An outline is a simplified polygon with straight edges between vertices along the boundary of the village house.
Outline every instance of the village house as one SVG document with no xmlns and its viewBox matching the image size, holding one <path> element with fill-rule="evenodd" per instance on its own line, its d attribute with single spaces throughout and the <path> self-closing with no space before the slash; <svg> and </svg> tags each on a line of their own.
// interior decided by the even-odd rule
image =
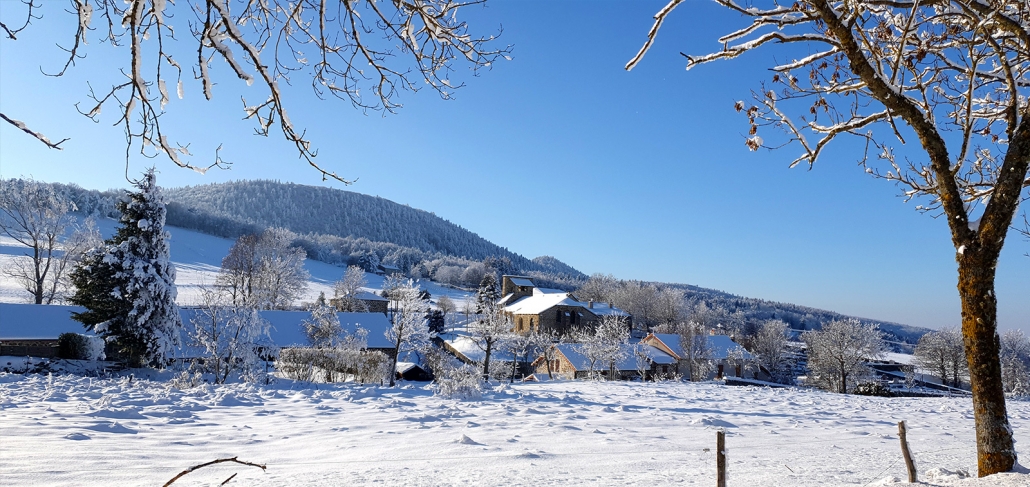
<svg viewBox="0 0 1030 487">
<path fill-rule="evenodd" d="M 357 293 L 353 299 L 363 304 L 367 312 L 387 314 L 389 301 L 388 299 L 368 291 L 361 291 Z M 330 298 L 330 304 L 341 311 L 350 311 L 346 298 Z"/>
<path fill-rule="evenodd" d="M 504 275 L 502 279 L 502 297 L 498 303 L 502 309 L 512 320 L 516 332 L 542 331 L 546 333 L 568 333 L 577 329 L 593 329 L 604 316 L 616 316 L 622 318 L 629 329 L 632 324 L 632 315 L 607 303 L 583 302 L 567 291 L 537 287 L 530 277 Z"/>
<path fill-rule="evenodd" d="M 592 370 L 589 358 L 581 352 L 580 345 L 570 343 L 554 344 L 554 358 L 548 363 L 546 356 L 542 355 L 533 362 L 534 375 L 538 378 L 552 377 L 563 379 L 581 379 L 590 378 L 593 373 L 607 378 L 610 364 L 595 360 Z M 617 380 L 627 380 L 639 377 L 646 380 L 659 376 L 668 377 L 675 372 L 677 360 L 657 347 L 649 346 L 639 348 L 633 344 L 623 344 L 621 352 L 622 357 L 616 364 Z"/>
<path fill-rule="evenodd" d="M 744 365 L 754 360 L 754 356 L 726 335 L 706 335 L 707 342 L 706 349 L 709 359 L 712 363 L 712 374 L 699 380 L 705 380 L 730 376 L 744 378 L 755 378 L 755 372 Z M 677 373 L 689 378 L 688 356 L 681 345 L 680 334 L 660 334 L 652 333 L 641 339 L 643 343 L 650 345 L 674 358 L 678 367 Z"/>
</svg>

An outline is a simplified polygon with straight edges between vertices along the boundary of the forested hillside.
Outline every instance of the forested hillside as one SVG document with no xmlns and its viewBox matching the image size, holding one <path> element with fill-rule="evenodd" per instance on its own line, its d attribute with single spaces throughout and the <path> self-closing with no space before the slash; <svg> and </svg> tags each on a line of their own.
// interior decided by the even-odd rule
<svg viewBox="0 0 1030 487">
<path fill-rule="evenodd" d="M 588 280 L 586 275 L 553 257 L 543 256 L 531 260 L 485 240 L 474 233 L 431 213 L 377 197 L 346 191 L 271 181 L 239 181 L 228 183 L 164 189 L 167 205 L 167 224 L 228 238 L 259 232 L 272 227 L 282 227 L 294 232 L 294 244 L 304 248 L 309 258 L 340 265 L 355 264 L 370 270 L 380 263 L 396 266 L 410 276 L 429 278 L 441 283 L 468 288 L 475 288 L 486 273 L 530 275 L 540 286 L 576 290 Z M 660 283 L 636 283 L 637 286 L 674 290 L 687 309 L 701 302 L 750 322 L 779 318 L 799 330 L 820 328 L 824 324 L 843 316 L 838 313 L 799 305 L 738 296 L 693 285 Z M 71 199 L 81 213 L 117 217 L 115 202 L 122 192 L 113 190 L 101 192 L 53 182 L 58 192 Z M 868 319 L 864 321 L 879 325 L 892 341 L 914 343 L 927 329 Z M 634 305 L 619 303 L 631 309 Z"/>
<path fill-rule="evenodd" d="M 545 256 L 531 260 L 492 243 L 472 232 L 431 213 L 378 197 L 335 189 L 259 180 L 164 189 L 167 206 L 167 224 L 228 238 L 234 238 L 273 227 L 287 228 L 296 235 L 295 243 L 303 247 L 311 258 L 334 264 L 357 264 L 370 270 L 380 263 L 396 266 L 405 272 L 458 286 L 476 286 L 487 271 L 532 275 L 544 285 L 572 290 L 586 278 L 584 274 L 553 257 Z M 54 183 L 59 192 L 68 196 L 82 213 L 116 217 L 114 203 L 120 192 L 86 190 L 77 186 Z"/>
</svg>

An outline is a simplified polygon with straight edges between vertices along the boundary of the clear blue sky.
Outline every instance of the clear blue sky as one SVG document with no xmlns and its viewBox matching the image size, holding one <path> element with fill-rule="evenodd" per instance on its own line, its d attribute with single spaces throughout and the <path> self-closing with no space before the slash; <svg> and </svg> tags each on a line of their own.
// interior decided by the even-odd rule
<svg viewBox="0 0 1030 487">
<path fill-rule="evenodd" d="M 743 21 L 708 2 L 690 1 L 671 15 L 651 52 L 632 73 L 622 69 L 643 42 L 661 1 L 491 1 L 487 7 L 462 11 L 476 32 L 489 33 L 503 26 L 502 43 L 514 45 L 513 60 L 500 62 L 445 101 L 429 91 L 401 94 L 403 107 L 397 115 L 364 114 L 339 101 L 319 102 L 301 80 L 288 92 L 291 120 L 308 130 L 324 166 L 358 182 L 345 189 L 383 197 L 432 212 L 525 256 L 552 255 L 587 273 L 611 273 L 620 278 L 689 283 L 751 297 L 801 304 L 859 316 L 936 328 L 959 325 L 956 267 L 945 221 L 917 213 L 893 185 L 864 176 L 853 144 L 836 145 L 812 170 L 786 168 L 797 149 L 749 152 L 743 144 L 746 120 L 731 108 L 771 75 L 766 69 L 779 52 L 769 50 L 686 72 L 680 52 L 701 53 L 720 48 L 715 39 Z M 62 59 L 54 36 L 67 45 L 75 27 L 63 4 L 46 2 L 42 19 L 16 41 L 0 41 L 0 110 L 55 138 L 71 137 L 63 151 L 50 150 L 7 125 L 0 126 L 0 174 L 5 177 L 27 176 L 99 189 L 125 186 L 124 138 L 110 115 L 97 125 L 77 114 L 73 104 L 87 101 L 87 79 L 99 89 L 117 79 L 109 67 L 128 52 L 90 43 L 87 56 L 64 79 L 45 78 L 39 70 L 57 71 Z M 299 160 L 282 137 L 259 138 L 242 118 L 240 95 L 254 101 L 268 96 L 258 85 L 248 87 L 219 66 L 214 102 L 203 102 L 199 84 L 187 78 L 185 101 L 173 100 L 164 121 L 177 141 L 190 142 L 199 163 L 209 159 L 220 142 L 233 169 L 199 175 L 157 158 L 160 185 L 171 186 L 261 178 L 332 187 Z M 1001 329 L 1030 327 L 1030 244 L 1013 232 L 999 263 L 997 282 Z M 154 162 L 134 154 L 127 170 L 134 176 Z M 0 1 L 0 14 L 6 23 L 19 3 Z"/>
</svg>

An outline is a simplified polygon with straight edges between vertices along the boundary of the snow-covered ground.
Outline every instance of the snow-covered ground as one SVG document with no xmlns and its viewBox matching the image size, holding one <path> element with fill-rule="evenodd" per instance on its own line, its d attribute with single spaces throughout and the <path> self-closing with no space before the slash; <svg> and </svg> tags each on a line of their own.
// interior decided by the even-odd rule
<svg viewBox="0 0 1030 487">
<path fill-rule="evenodd" d="M 263 387 L 239 384 L 179 390 L 162 381 L 0 374 L 0 485 L 160 485 L 187 467 L 227 456 L 267 465 L 267 470 L 228 464 L 200 469 L 174 485 L 214 485 L 238 472 L 230 485 L 621 485 L 714 485 L 716 431 L 723 428 L 727 435 L 729 486 L 884 485 L 906 478 L 897 437 L 897 421 L 907 420 L 909 440 L 923 485 L 1030 486 L 1028 473 L 1003 474 L 983 479 L 962 479 L 964 471 L 975 476 L 974 430 L 969 398 L 873 398 L 797 390 L 721 386 L 717 384 L 554 382 L 497 386 L 480 401 L 466 402 L 437 397 L 424 384 L 387 388 L 350 384 L 299 385 L 285 382 Z M 1018 448 L 1030 443 L 1030 402 L 1011 401 L 1009 408 Z"/>
<path fill-rule="evenodd" d="M 176 268 L 177 301 L 182 307 L 201 303 L 201 287 L 214 285 L 222 261 L 233 244 L 233 240 L 221 238 L 186 229 L 169 226 L 171 259 Z M 343 276 L 345 268 L 318 261 L 306 259 L 304 267 L 311 275 L 306 292 L 300 298 L 300 302 L 313 302 L 322 291 L 329 297 L 333 297 L 333 284 Z M 29 302 L 29 295 L 15 280 L 0 274 L 0 302 L 21 303 Z M 27 259 L 28 248 L 7 237 L 0 237 L 0 266 L 10 266 L 17 259 Z M 460 307 L 468 292 L 448 288 L 427 280 L 419 281 L 420 287 L 430 292 L 434 302 L 439 296 L 446 295 Z M 110 219 L 98 219 L 97 225 L 103 237 L 108 238 L 113 235 L 118 225 L 117 221 Z M 372 291 L 382 290 L 384 277 L 366 272 L 367 290 Z"/>
</svg>

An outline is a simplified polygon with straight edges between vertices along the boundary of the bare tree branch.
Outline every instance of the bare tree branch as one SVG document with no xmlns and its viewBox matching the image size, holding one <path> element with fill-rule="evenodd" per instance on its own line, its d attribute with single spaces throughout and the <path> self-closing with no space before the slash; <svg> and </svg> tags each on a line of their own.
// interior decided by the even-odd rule
<svg viewBox="0 0 1030 487">
<path fill-rule="evenodd" d="M 213 460 L 205 463 L 193 466 L 181 472 L 164 484 L 163 487 L 168 487 L 180 478 L 201 468 L 222 463 L 234 463 L 246 466 L 258 467 L 264 471 L 268 466 L 239 460 L 238 457 L 232 457 Z M 229 480 L 227 480 L 221 484 L 223 485 Z M 231 480 L 235 475 L 234 475 L 228 479 Z"/>
<path fill-rule="evenodd" d="M 248 86 L 257 80 L 265 91 L 264 102 L 253 105 L 244 102 L 244 118 L 256 121 L 256 134 L 267 136 L 274 124 L 294 147 L 298 155 L 326 179 L 352 183 L 316 161 L 317 153 L 305 132 L 290 120 L 282 83 L 291 83 L 291 76 L 310 76 L 313 91 L 321 98 L 326 94 L 349 101 L 356 109 L 392 112 L 401 107 L 396 98 L 401 90 L 418 91 L 424 83 L 446 100 L 464 83 L 451 80 L 454 63 L 468 64 L 473 76 L 499 58 L 509 59 L 510 47 L 490 48 L 496 36 L 470 36 L 468 24 L 458 19 L 458 10 L 485 1 L 431 0 L 377 2 L 373 0 L 270 0 L 258 2 L 243 0 L 204 0 L 176 3 L 159 0 L 73 0 L 70 12 L 78 18 L 74 40 L 63 67 L 52 76 L 62 76 L 83 57 L 88 31 L 100 30 L 102 43 L 129 47 L 121 73 L 126 81 L 114 83 L 109 90 L 88 93 L 93 105 L 82 113 L 97 122 L 104 107 L 117 110 L 115 125 L 121 126 L 126 136 L 126 163 L 134 150 L 145 157 L 165 156 L 178 166 L 201 172 L 221 165 L 219 158 L 207 165 L 192 163 L 188 144 L 174 142 L 160 122 L 171 99 L 169 69 L 173 70 L 178 98 L 183 98 L 182 66 L 175 57 L 175 22 L 188 28 L 198 53 L 192 69 L 206 99 L 213 98 L 215 63 L 221 61 Z M 10 37 L 19 31 L 4 27 Z M 29 20 L 34 19 L 30 0 Z M 95 20 L 104 26 L 92 27 Z"/>
<path fill-rule="evenodd" d="M 59 145 L 70 139 L 67 138 L 63 139 L 55 143 L 50 141 L 44 134 L 31 130 L 25 123 L 8 117 L 8 116 L 0 112 L 0 118 L 1 118 L 22 131 L 30 135 L 52 149 L 63 150 Z"/>
</svg>

